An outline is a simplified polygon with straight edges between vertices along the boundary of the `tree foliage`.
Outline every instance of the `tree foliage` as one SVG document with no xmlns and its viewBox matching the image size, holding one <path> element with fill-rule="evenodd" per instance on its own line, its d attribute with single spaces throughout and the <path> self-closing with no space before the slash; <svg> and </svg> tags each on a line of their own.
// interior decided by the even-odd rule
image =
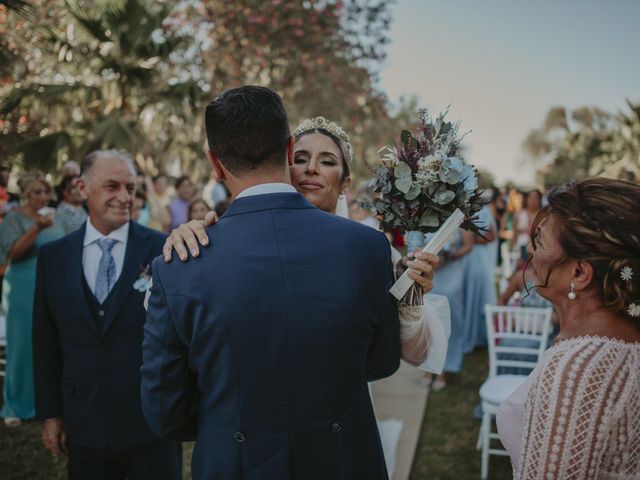
<svg viewBox="0 0 640 480">
<path fill-rule="evenodd" d="M 575 179 L 583 178 L 587 176 L 602 175 L 619 178 L 636 178 L 640 176 L 640 106 L 628 101 L 631 113 L 612 114 L 596 107 L 584 106 L 568 112 L 562 107 L 555 107 L 550 110 L 541 126 L 530 131 L 522 146 L 526 156 L 537 168 L 541 183 L 547 188 Z"/>
<path fill-rule="evenodd" d="M 403 103 L 395 116 L 389 114 L 387 99 L 376 86 L 378 68 L 384 58 L 390 15 L 386 0 L 331 0 L 281 1 L 246 0 L 242 2 L 183 0 L 31 0 L 22 15 L 3 10 L 0 25 L 8 34 L 4 45 L 11 56 L 22 59 L 0 81 L 0 155 L 29 166 L 52 170 L 66 159 L 77 159 L 94 148 L 124 148 L 133 153 L 141 169 L 153 173 L 160 169 L 202 175 L 207 169 L 202 150 L 204 138 L 202 113 L 204 105 L 217 93 L 240 84 L 266 85 L 283 95 L 293 127 L 300 119 L 321 114 L 343 125 L 352 137 L 358 158 L 374 155 L 380 146 L 391 141 L 411 101 Z"/>
</svg>

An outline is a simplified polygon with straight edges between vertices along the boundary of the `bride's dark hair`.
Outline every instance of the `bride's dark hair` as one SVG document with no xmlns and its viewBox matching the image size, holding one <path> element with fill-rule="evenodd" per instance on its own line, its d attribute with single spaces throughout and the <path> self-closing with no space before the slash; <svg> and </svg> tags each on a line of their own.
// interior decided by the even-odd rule
<svg viewBox="0 0 640 480">
<path fill-rule="evenodd" d="M 638 289 L 640 278 L 640 185 L 626 181 L 602 178 L 591 178 L 576 182 L 570 182 L 551 191 L 548 196 L 548 205 L 541 210 L 533 221 L 531 232 L 532 243 L 535 247 L 535 237 L 539 223 L 549 215 L 557 218 L 555 235 L 566 256 L 551 268 L 547 276 L 547 282 L 551 271 L 568 258 L 587 262 L 594 267 L 594 281 L 604 307 L 620 315 L 632 317 L 636 323 L 640 323 L 640 315 L 631 306 L 640 304 Z"/>
</svg>

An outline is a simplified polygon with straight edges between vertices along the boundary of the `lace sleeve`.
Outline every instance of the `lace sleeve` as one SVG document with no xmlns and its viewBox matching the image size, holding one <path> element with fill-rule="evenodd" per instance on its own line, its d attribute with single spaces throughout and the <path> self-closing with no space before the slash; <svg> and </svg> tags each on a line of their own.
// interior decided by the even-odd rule
<svg viewBox="0 0 640 480">
<path fill-rule="evenodd" d="M 603 470 L 610 462 L 610 457 L 620 451 L 614 444 L 619 436 L 620 421 L 630 397 L 627 387 L 634 375 L 631 371 L 629 359 L 624 350 L 604 341 L 587 340 L 580 342 L 562 342 L 555 347 L 546 364 L 542 365 L 531 387 L 524 408 L 522 447 L 518 463 L 514 472 L 514 479 L 549 479 L 580 480 L 601 478 Z"/>
<path fill-rule="evenodd" d="M 410 364 L 416 366 L 420 365 L 426 358 L 430 340 L 429 333 L 425 322 L 422 317 L 422 310 L 420 306 L 400 306 L 399 311 L 401 351 L 401 357 Z"/>
</svg>

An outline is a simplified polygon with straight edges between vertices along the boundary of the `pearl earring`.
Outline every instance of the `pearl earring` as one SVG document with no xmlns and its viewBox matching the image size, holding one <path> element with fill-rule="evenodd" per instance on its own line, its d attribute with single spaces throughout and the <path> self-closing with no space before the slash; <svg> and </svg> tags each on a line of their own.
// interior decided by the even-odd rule
<svg viewBox="0 0 640 480">
<path fill-rule="evenodd" d="M 572 281 L 570 285 L 570 291 L 567 296 L 572 301 L 576 299 L 575 286 L 575 282 Z"/>
</svg>

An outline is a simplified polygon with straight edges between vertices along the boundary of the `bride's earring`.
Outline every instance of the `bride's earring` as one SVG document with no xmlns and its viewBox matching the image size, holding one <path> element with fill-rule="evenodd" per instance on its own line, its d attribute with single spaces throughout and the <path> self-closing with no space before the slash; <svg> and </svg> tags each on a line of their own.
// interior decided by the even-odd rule
<svg viewBox="0 0 640 480">
<path fill-rule="evenodd" d="M 575 300 L 577 295 L 576 296 L 575 289 L 575 282 L 572 281 L 570 285 L 570 290 L 567 296 L 569 299 L 570 300 Z"/>
</svg>

